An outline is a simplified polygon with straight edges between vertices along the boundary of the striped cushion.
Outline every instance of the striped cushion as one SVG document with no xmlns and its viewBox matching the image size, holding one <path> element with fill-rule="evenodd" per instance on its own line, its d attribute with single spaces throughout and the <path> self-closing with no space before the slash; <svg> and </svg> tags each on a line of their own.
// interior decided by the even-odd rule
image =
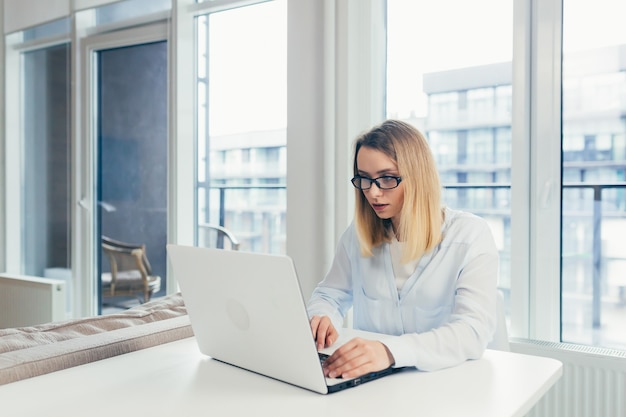
<svg viewBox="0 0 626 417">
<path fill-rule="evenodd" d="M 176 294 L 157 299 L 121 313 L 45 324 L 36 326 L 10 329 L 0 329 L 0 385 L 95 361 L 149 347 L 193 336 L 190 324 L 182 298 L 180 294 Z"/>
</svg>

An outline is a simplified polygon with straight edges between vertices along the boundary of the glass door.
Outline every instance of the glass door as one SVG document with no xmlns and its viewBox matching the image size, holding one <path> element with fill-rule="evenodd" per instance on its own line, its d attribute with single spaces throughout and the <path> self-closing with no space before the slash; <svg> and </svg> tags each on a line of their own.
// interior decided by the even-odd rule
<svg viewBox="0 0 626 417">
<path fill-rule="evenodd" d="M 143 300 L 141 288 L 129 295 L 103 290 L 102 278 L 109 282 L 111 267 L 108 257 L 103 255 L 102 236 L 131 245 L 144 246 L 153 274 L 160 277 L 160 288 L 150 299 L 166 294 L 165 262 L 165 246 L 167 235 L 168 129 L 168 61 L 167 26 L 163 21 L 152 24 L 107 31 L 85 37 L 76 53 L 79 59 L 81 87 L 78 91 L 76 113 L 79 124 L 76 151 L 77 174 L 74 178 L 79 209 L 75 219 L 78 229 L 73 244 L 77 284 L 74 297 L 79 301 L 80 315 L 104 314 L 137 305 Z"/>
<path fill-rule="evenodd" d="M 96 85 L 97 179 L 97 197 L 96 248 L 104 237 L 137 246 L 144 245 L 152 274 L 161 277 L 161 288 L 152 297 L 165 294 L 167 221 L 167 41 L 155 42 L 101 50 L 96 53 Z M 136 297 L 125 292 L 105 290 L 98 284 L 101 312 L 134 306 L 143 300 L 141 291 L 137 291 Z M 107 257 L 101 251 L 97 276 L 99 280 L 112 270 Z M 117 288 L 123 290 L 121 275 Z"/>
</svg>

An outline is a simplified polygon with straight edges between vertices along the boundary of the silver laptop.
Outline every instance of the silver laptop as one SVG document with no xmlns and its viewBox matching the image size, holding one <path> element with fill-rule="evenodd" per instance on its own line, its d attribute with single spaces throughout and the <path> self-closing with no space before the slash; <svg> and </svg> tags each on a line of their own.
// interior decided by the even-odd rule
<svg viewBox="0 0 626 417">
<path fill-rule="evenodd" d="M 320 359 L 313 339 L 303 298 L 292 259 L 286 256 L 183 246 L 170 244 L 166 247 L 176 281 L 178 281 L 200 351 L 214 359 L 288 383 L 323 394 L 334 392 L 370 381 L 395 372 L 395 367 L 353 379 L 324 378 Z M 340 345 L 341 341 L 321 352 L 329 354 Z"/>
</svg>

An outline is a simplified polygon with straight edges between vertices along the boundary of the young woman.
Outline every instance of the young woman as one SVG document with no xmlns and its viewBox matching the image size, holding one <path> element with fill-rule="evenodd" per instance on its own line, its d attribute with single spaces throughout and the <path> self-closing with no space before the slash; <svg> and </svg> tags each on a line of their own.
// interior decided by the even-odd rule
<svg viewBox="0 0 626 417">
<path fill-rule="evenodd" d="M 466 360 L 479 358 L 494 334 L 496 326 L 496 310 L 498 254 L 490 229 L 484 220 L 474 215 L 442 206 L 440 181 L 434 160 L 426 140 L 420 132 L 410 124 L 395 120 L 387 120 L 356 139 L 354 155 L 354 177 L 351 181 L 356 189 L 356 207 L 354 220 L 340 238 L 332 265 L 325 278 L 314 291 L 308 305 L 311 326 L 318 348 L 331 345 L 337 338 L 345 314 L 353 306 L 353 328 L 386 334 L 379 342 L 355 338 L 337 350 L 325 363 L 325 374 L 330 377 L 353 377 L 390 367 L 414 366 L 422 370 L 434 370 L 456 365 Z"/>
</svg>

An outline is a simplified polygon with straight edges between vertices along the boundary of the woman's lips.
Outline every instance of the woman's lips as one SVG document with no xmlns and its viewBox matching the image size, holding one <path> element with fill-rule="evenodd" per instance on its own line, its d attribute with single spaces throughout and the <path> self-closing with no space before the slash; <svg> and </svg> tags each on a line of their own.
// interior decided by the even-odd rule
<svg viewBox="0 0 626 417">
<path fill-rule="evenodd" d="M 385 209 L 388 205 L 386 204 L 372 204 L 373 209 L 376 211 L 381 211 Z"/>
</svg>

